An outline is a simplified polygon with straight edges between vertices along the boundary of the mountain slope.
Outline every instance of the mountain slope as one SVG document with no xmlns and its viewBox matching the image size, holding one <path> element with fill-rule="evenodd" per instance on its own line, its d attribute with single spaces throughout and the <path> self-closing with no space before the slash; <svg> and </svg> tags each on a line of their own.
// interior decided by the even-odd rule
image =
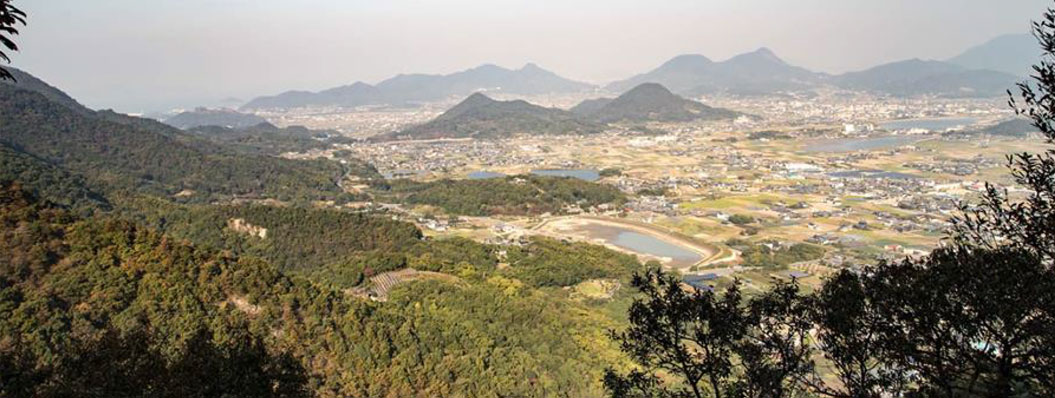
<svg viewBox="0 0 1055 398">
<path fill-rule="evenodd" d="M 164 223 L 202 232 L 222 246 L 203 245 L 192 232 L 188 238 L 164 234 L 152 228 L 101 213 L 82 219 L 40 202 L 12 185 L 0 185 L 0 294 L 0 365 L 5 370 L 0 391 L 7 397 L 18 386 L 27 390 L 12 396 L 81 396 L 83 391 L 48 394 L 49 388 L 83 385 L 100 396 L 182 396 L 213 396 L 218 391 L 238 391 L 245 396 L 273 396 L 244 386 L 258 358 L 229 357 L 233 346 L 249 340 L 266 348 L 262 353 L 288 353 L 280 369 L 266 365 L 286 383 L 295 374 L 274 372 L 303 367 L 310 394 L 273 394 L 277 396 L 411 397 L 527 397 L 539 392 L 539 380 L 571 397 L 603 397 L 602 371 L 623 358 L 602 331 L 622 325 L 594 307 L 539 288 L 573 286 L 588 279 L 617 279 L 627 284 L 631 273 L 643 269 L 634 257 L 598 246 L 535 238 L 523 246 L 494 247 L 463 239 L 422 240 L 415 226 L 384 217 L 300 208 L 249 206 L 192 209 L 190 218 L 201 217 L 202 226 L 181 217 Z M 197 358 L 174 375 L 191 386 L 168 385 L 152 391 L 142 386 L 165 376 L 143 371 L 144 352 Z M 228 216 L 267 226 L 278 236 L 293 236 L 284 246 L 271 247 L 271 241 L 234 233 L 226 226 Z M 354 287 L 371 287 L 370 275 L 393 275 L 397 283 L 383 304 L 349 293 Z M 275 255 L 298 267 L 313 265 L 303 260 L 341 259 L 314 272 L 277 266 L 266 258 Z M 97 344 L 110 332 L 122 336 L 144 332 L 149 337 L 133 344 Z M 441 277 L 398 280 L 395 269 L 413 273 L 410 265 Z M 79 363 L 87 366 L 43 378 L 35 371 Z M 197 337 L 224 347 L 216 358 L 195 342 Z M 511 266 L 498 268 L 500 249 Z M 87 369 L 101 378 L 84 380 Z"/>
<path fill-rule="evenodd" d="M 15 82 L 7 81 L 0 81 L 0 84 L 11 85 L 19 88 L 38 93 L 50 100 L 63 105 L 72 110 L 83 113 L 91 112 L 91 110 L 85 107 L 66 93 L 36 77 L 24 71 L 14 68 L 7 67 L 8 71 L 13 75 L 16 80 Z"/>
<path fill-rule="evenodd" d="M 274 96 L 257 98 L 246 104 L 242 109 L 288 108 L 308 106 L 337 106 L 350 107 L 366 105 L 399 105 L 440 100 L 455 96 L 464 96 L 479 91 L 487 91 L 525 95 L 574 92 L 590 89 L 591 85 L 570 80 L 543 69 L 534 64 L 528 64 L 516 71 L 493 65 L 486 65 L 447 75 L 413 74 L 399 75 L 381 82 L 374 86 L 360 82 L 315 93 L 300 91 L 293 91 Z"/>
<path fill-rule="evenodd" d="M 1022 117 L 1016 117 L 999 122 L 994 125 L 986 127 L 976 131 L 978 133 L 998 136 L 1021 137 L 1025 137 L 1032 133 L 1039 133 L 1038 129 L 1032 124 L 1032 120 Z"/>
<path fill-rule="evenodd" d="M 243 105 L 240 109 L 262 109 L 291 108 L 313 106 L 330 106 L 353 107 L 379 103 L 384 102 L 384 97 L 380 90 L 373 86 L 362 82 L 357 82 L 350 85 L 342 86 L 314 93 L 306 91 L 289 91 L 273 96 L 258 97 Z"/>
<path fill-rule="evenodd" d="M 239 128 L 232 128 L 216 126 L 202 126 L 187 130 L 188 133 L 226 147 L 250 154 L 277 156 L 290 152 L 304 152 L 329 148 L 331 139 L 339 138 L 338 133 L 331 132 L 310 130 L 301 126 L 292 126 L 284 128 L 280 128 L 265 122 L 254 126 Z"/>
<path fill-rule="evenodd" d="M 586 99 L 568 110 L 571 112 L 580 115 L 587 116 L 591 115 L 599 111 L 609 104 L 615 99 L 611 98 L 597 98 L 595 99 Z"/>
<path fill-rule="evenodd" d="M 622 92 L 644 83 L 658 83 L 677 93 L 687 95 L 696 95 L 720 92 L 739 94 L 766 94 L 781 91 L 790 91 L 808 89 L 824 81 L 825 76 L 802 68 L 789 65 L 767 48 L 762 48 L 753 52 L 742 54 L 721 62 L 714 62 L 701 55 L 682 55 L 674 58 L 652 71 L 610 84 L 605 88 L 612 91 Z"/>
<path fill-rule="evenodd" d="M 240 154 L 157 122 L 113 113 L 71 109 L 65 104 L 50 100 L 42 94 L 9 85 L 0 85 L 0 144 L 45 163 L 85 177 L 93 188 L 103 192 L 115 189 L 127 189 L 169 195 L 186 190 L 196 192 L 195 199 L 206 200 L 214 195 L 289 198 L 305 195 L 314 198 L 339 194 L 335 181 L 341 174 L 341 167 L 333 162 L 313 161 L 294 161 L 270 157 Z"/>
<path fill-rule="evenodd" d="M 685 99 L 674 94 L 660 84 L 652 83 L 645 83 L 636 87 L 613 100 L 602 99 L 585 101 L 573 109 L 603 123 L 626 121 L 642 122 L 647 121 L 672 122 L 682 122 L 698 120 L 716 120 L 736 118 L 742 114 L 729 110 L 711 107 L 698 102 Z"/>
<path fill-rule="evenodd" d="M 100 193 L 92 189 L 87 181 L 82 177 L 34 156 L 23 152 L 11 147 L 6 144 L 0 143 L 0 183 L 17 181 L 22 189 L 57 205 L 78 210 L 99 209 L 109 209 L 110 205 L 108 200 Z"/>
<path fill-rule="evenodd" d="M 845 89 L 864 91 L 900 96 L 933 95 L 947 97 L 988 97 L 1001 95 L 1016 82 L 1017 78 L 1012 75 L 1000 72 L 985 70 L 971 70 L 948 62 L 913 59 L 878 66 L 864 71 L 847 73 L 834 78 L 834 83 Z"/>
<path fill-rule="evenodd" d="M 604 126 L 588 121 L 570 112 L 558 109 L 541 107 L 521 100 L 509 101 L 497 101 L 477 92 L 467 98 L 430 122 L 398 132 L 381 135 L 373 138 L 377 140 L 405 139 L 472 138 L 501 138 L 520 134 L 535 135 L 590 134 L 601 132 Z"/>
<path fill-rule="evenodd" d="M 1040 59 L 1036 40 L 1031 34 L 1011 34 L 998 37 L 980 45 L 970 48 L 963 53 L 947 61 L 968 69 L 989 70 L 997 71 L 1023 77 L 1028 76 L 1032 71 L 1031 66 L 1037 63 Z"/>
</svg>

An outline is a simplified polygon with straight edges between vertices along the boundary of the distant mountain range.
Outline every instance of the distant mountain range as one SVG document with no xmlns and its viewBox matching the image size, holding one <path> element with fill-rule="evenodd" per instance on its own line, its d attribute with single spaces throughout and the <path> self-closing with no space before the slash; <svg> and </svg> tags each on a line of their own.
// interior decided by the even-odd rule
<svg viewBox="0 0 1055 398">
<path fill-rule="evenodd" d="M 997 37 L 983 44 L 970 48 L 963 53 L 948 60 L 948 62 L 970 69 L 977 69 L 998 71 L 1022 77 L 1026 77 L 1032 73 L 1032 66 L 1040 60 L 1040 51 L 1036 38 L 1029 34 L 1011 34 Z"/>
<path fill-rule="evenodd" d="M 522 100 L 498 101 L 480 93 L 476 93 L 429 122 L 400 131 L 376 136 L 374 140 L 388 140 L 458 138 L 503 138 L 518 135 L 550 135 L 591 134 L 603 131 L 608 123 L 628 121 L 633 122 L 664 121 L 669 122 L 730 119 L 740 116 L 738 112 L 712 107 L 676 96 L 660 84 L 646 83 L 634 88 L 615 99 L 605 98 L 585 101 L 568 111 L 534 105 Z"/>
<path fill-rule="evenodd" d="M 889 63 L 861 71 L 835 75 L 814 72 L 786 63 L 769 50 L 764 48 L 754 52 L 736 56 L 726 61 L 714 62 L 701 55 L 683 55 L 673 58 L 652 71 L 607 85 L 607 90 L 621 90 L 627 87 L 647 82 L 659 83 L 682 95 L 695 96 L 718 93 L 741 95 L 757 95 L 814 90 L 825 86 L 895 96 L 987 97 L 1000 95 L 1020 78 L 1015 75 L 997 70 L 979 69 L 947 61 L 925 61 L 916 59 Z M 995 52 L 1001 41 L 984 50 L 976 50 L 972 53 Z M 956 57 L 965 63 L 975 56 Z"/>
<path fill-rule="evenodd" d="M 847 90 L 865 91 L 907 97 L 923 95 L 935 95 L 945 97 L 990 97 L 1003 95 L 1007 89 L 1012 88 L 1019 78 L 1007 73 L 988 70 L 973 70 L 948 62 L 913 59 L 879 66 L 864 71 L 848 73 L 831 78 L 834 84 Z"/>
<path fill-rule="evenodd" d="M 257 115 L 244 113 L 229 109 L 218 109 L 198 108 L 192 111 L 183 112 L 166 119 L 163 122 L 169 125 L 185 130 L 203 126 L 217 126 L 237 129 L 250 127 L 259 125 L 263 123 L 267 123 L 267 120 Z"/>
<path fill-rule="evenodd" d="M 375 86 L 361 82 L 317 92 L 291 91 L 274 96 L 257 98 L 244 105 L 243 109 L 290 108 L 309 106 L 330 106 L 351 107 L 367 105 L 400 105 L 441 100 L 454 96 L 463 96 L 482 91 L 524 95 L 577 92 L 593 89 L 592 85 L 564 78 L 530 63 L 519 69 L 512 70 L 493 65 L 485 65 L 464 71 L 446 75 L 410 74 L 401 75 L 382 81 Z"/>
<path fill-rule="evenodd" d="M 644 83 L 659 83 L 677 93 L 692 96 L 717 93 L 744 94 L 766 94 L 781 91 L 796 91 L 814 87 L 825 80 L 825 75 L 787 64 L 767 48 L 762 48 L 753 52 L 739 55 L 722 62 L 715 62 L 704 56 L 694 54 L 677 56 L 651 71 L 625 80 L 612 83 L 606 86 L 608 91 L 621 92 Z"/>
<path fill-rule="evenodd" d="M 699 120 L 713 120 L 730 119 L 738 117 L 740 113 L 729 110 L 711 107 L 698 102 L 685 99 L 674 94 L 665 87 L 656 83 L 645 83 L 635 87 L 622 95 L 614 99 L 597 99 L 584 101 L 570 110 L 572 112 L 602 123 L 606 123 L 626 121 L 639 122 L 655 121 L 666 122 L 683 122 Z"/>
<path fill-rule="evenodd" d="M 498 101 L 480 93 L 475 93 L 433 120 L 421 125 L 409 128 L 402 131 L 376 136 L 375 140 L 462 138 L 502 138 L 521 134 L 532 135 L 548 135 L 591 134 L 601 132 L 605 127 L 601 124 L 592 122 L 571 112 L 559 109 L 534 105 L 522 100 L 506 101 Z"/>
<path fill-rule="evenodd" d="M 1039 60 L 1039 52 L 1032 36 L 1024 34 L 1002 36 L 967 50 L 962 54 L 944 61 L 912 59 L 888 63 L 864 70 L 837 75 L 816 72 L 787 63 L 767 47 L 719 61 L 714 61 L 704 55 L 690 54 L 676 56 L 651 71 L 605 85 L 603 90 L 614 93 L 625 92 L 644 83 L 659 83 L 679 95 L 694 97 L 713 94 L 748 95 L 767 95 L 790 92 L 802 92 L 831 87 L 897 96 L 982 97 L 997 96 L 1029 74 L 1030 66 Z M 368 105 L 413 105 L 464 96 L 477 92 L 523 95 L 558 93 L 579 93 L 596 89 L 593 85 L 568 79 L 532 64 L 513 70 L 489 64 L 447 75 L 421 74 L 398 75 L 374 85 L 360 82 L 317 92 L 295 91 L 253 99 L 243 106 L 242 110 L 283 109 L 310 106 L 354 107 Z M 599 107 L 604 103 L 586 103 L 581 105 Z"/>
</svg>

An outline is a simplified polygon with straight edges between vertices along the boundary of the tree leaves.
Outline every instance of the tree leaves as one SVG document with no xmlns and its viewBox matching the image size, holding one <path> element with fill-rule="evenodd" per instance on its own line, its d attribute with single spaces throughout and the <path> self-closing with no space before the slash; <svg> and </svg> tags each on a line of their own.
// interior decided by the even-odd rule
<svg viewBox="0 0 1055 398">
<path fill-rule="evenodd" d="M 11 0 L 0 0 L 0 45 L 11 51 L 19 51 L 17 44 L 10 37 L 20 34 L 16 26 L 26 24 L 26 14 L 15 6 L 11 4 Z M 14 76 L 6 69 L 0 67 L 0 81 L 5 80 L 15 81 Z M 10 57 L 4 52 L 0 50 L 0 58 L 5 62 L 10 63 Z"/>
</svg>

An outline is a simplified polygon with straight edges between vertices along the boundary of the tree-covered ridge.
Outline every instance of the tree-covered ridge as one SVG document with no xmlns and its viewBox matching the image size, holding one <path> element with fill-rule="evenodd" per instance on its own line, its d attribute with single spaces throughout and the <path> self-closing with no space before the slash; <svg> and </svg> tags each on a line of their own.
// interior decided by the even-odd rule
<svg viewBox="0 0 1055 398">
<path fill-rule="evenodd" d="M 123 202 L 119 210 L 143 224 L 198 245 L 228 250 L 235 254 L 262 258 L 286 271 L 299 273 L 339 289 L 358 286 L 371 276 L 407 268 L 445 273 L 456 276 L 466 274 L 484 276 L 495 274 L 517 279 L 532 287 L 570 286 L 592 279 L 630 279 L 631 273 L 641 267 L 635 256 L 617 253 L 597 245 L 564 242 L 536 236 L 521 246 L 503 246 L 482 244 L 465 238 L 423 240 L 421 232 L 412 224 L 393 220 L 383 214 L 352 213 L 334 210 L 254 205 L 221 206 L 181 205 L 150 198 L 142 198 L 133 202 Z M 499 262 L 509 264 L 499 272 Z"/>
<path fill-rule="evenodd" d="M 0 143 L 85 177 L 95 190 L 129 189 L 168 195 L 188 190 L 198 194 L 190 197 L 203 200 L 214 195 L 233 196 L 265 196 L 282 199 L 298 197 L 318 198 L 336 195 L 340 191 L 335 182 L 342 174 L 339 164 L 323 161 L 297 161 L 232 153 L 198 142 L 175 129 L 155 123 L 142 122 L 135 118 L 110 116 L 104 113 L 82 113 L 50 100 L 40 94 L 8 85 L 0 85 Z"/>
<path fill-rule="evenodd" d="M 522 100 L 506 101 L 497 101 L 477 92 L 428 123 L 374 138 L 378 140 L 405 139 L 474 138 L 491 139 L 511 137 L 517 135 L 561 135 L 590 134 L 602 132 L 605 126 L 587 120 L 568 111 L 534 105 Z"/>
<path fill-rule="evenodd" d="M 0 350 L 4 350 L 4 386 L 31 385 L 25 377 L 67 375 L 89 367 L 135 375 L 152 368 L 165 375 L 199 359 L 186 357 L 193 352 L 221 352 L 207 357 L 210 364 L 267 353 L 276 359 L 250 362 L 251 381 L 297 375 L 281 358 L 287 353 L 306 370 L 308 387 L 318 396 L 386 397 L 570 395 L 584 397 L 601 396 L 600 378 L 603 367 L 620 357 L 600 333 L 615 322 L 561 295 L 535 289 L 513 277 L 534 269 L 566 269 L 572 273 L 584 259 L 608 260 L 604 249 L 541 241 L 549 254 L 511 253 L 508 258 L 532 258 L 498 272 L 498 254 L 492 247 L 465 240 L 424 241 L 406 250 L 395 248 L 391 252 L 405 256 L 408 265 L 452 273 L 459 281 L 425 280 L 397 286 L 383 305 L 347 295 L 318 275 L 303 272 L 308 278 L 287 275 L 268 262 L 235 251 L 218 251 L 167 236 L 137 224 L 103 215 L 82 219 L 39 201 L 19 188 L 6 185 L 0 192 Z M 246 207 L 263 214 L 234 213 L 264 224 L 271 218 L 285 219 L 287 212 Z M 627 262 L 603 272 L 569 278 L 567 284 L 586 277 L 617 277 L 631 271 Z M 91 355 L 99 348 L 102 356 L 125 355 L 138 362 L 108 363 Z M 45 396 L 50 390 L 33 390 L 21 396 Z M 113 346 L 143 347 L 108 354 Z M 258 339 L 263 346 L 235 344 Z M 552 262 L 519 269 L 521 264 Z M 318 220 L 334 214 L 322 211 Z"/>
<path fill-rule="evenodd" d="M 620 122 L 644 122 L 648 121 L 669 122 L 683 122 L 701 120 L 714 120 L 733 119 L 743 114 L 731 110 L 711 107 L 701 103 L 683 98 L 672 93 L 665 87 L 656 83 L 643 83 L 614 99 L 605 99 L 587 100 L 573 108 L 572 112 L 579 113 L 603 123 Z"/>
<path fill-rule="evenodd" d="M 64 105 L 77 112 L 89 113 L 92 111 L 84 106 L 61 90 L 24 71 L 14 68 L 6 68 L 15 80 L 4 80 L 2 84 L 7 84 L 24 89 L 40 93 L 50 100 Z"/>
<path fill-rule="evenodd" d="M 537 215 L 547 213 L 560 213 L 571 205 L 584 209 L 607 204 L 620 205 L 627 199 L 619 190 L 611 186 L 569 178 L 524 175 L 498 178 L 475 180 L 453 180 L 447 179 L 423 183 L 409 180 L 394 180 L 388 182 L 381 193 L 383 198 L 413 205 L 428 205 L 438 207 L 452 214 L 475 216 L 496 215 Z"/>
<path fill-rule="evenodd" d="M 265 122 L 257 125 L 235 128 L 216 126 L 202 126 L 189 129 L 188 133 L 205 139 L 218 145 L 228 147 L 248 154 L 278 156 L 288 152 L 303 152 L 326 149 L 332 146 L 330 142 L 341 138 L 337 132 L 311 130 L 300 126 L 292 126 L 284 128 L 280 128 Z"/>
<path fill-rule="evenodd" d="M 158 199 L 141 197 L 124 201 L 120 210 L 129 216 L 172 236 L 187 239 L 197 244 L 262 258 L 284 270 L 315 268 L 340 262 L 346 262 L 370 252 L 394 253 L 411 248 L 420 243 L 421 233 L 413 224 L 393 220 L 387 216 L 334 210 L 247 204 L 241 205 L 181 205 Z"/>
<path fill-rule="evenodd" d="M 572 286 L 593 279 L 610 279 L 629 280 L 633 272 L 641 270 L 641 265 L 635 256 L 614 252 L 603 247 L 579 242 L 573 243 L 560 241 L 549 238 L 533 237 L 529 244 L 509 250 L 507 260 L 509 264 L 508 274 L 532 286 L 541 287 L 561 287 Z"/>
<path fill-rule="evenodd" d="M 217 305 L 230 295 L 247 293 L 249 280 L 274 279 L 275 275 L 253 260 L 244 262 L 203 252 L 118 220 L 81 220 L 34 197 L 16 185 L 0 186 L 0 322 L 1 392 L 6 396 L 81 396 L 95 393 L 109 396 L 146 394 L 217 393 L 215 387 L 237 396 L 296 396 L 303 383 L 275 374 L 270 352 L 248 338 L 244 315 Z M 195 384 L 179 385 L 212 371 L 228 379 L 204 379 Z M 287 376 L 295 377 L 299 364 L 289 364 Z M 296 384 L 280 387 L 277 383 L 281 378 Z"/>
<path fill-rule="evenodd" d="M 91 189 L 87 181 L 81 176 L 73 174 L 62 168 L 28 154 L 16 150 L 4 144 L 0 144 L 0 181 L 19 181 L 23 188 L 32 192 L 36 195 L 62 206 L 79 209 L 108 209 L 110 205 L 104 195 Z"/>
<path fill-rule="evenodd" d="M 268 123 L 266 119 L 251 113 L 242 113 L 234 110 L 226 109 L 218 109 L 198 108 L 193 110 L 182 112 L 166 119 L 163 122 L 174 127 L 186 130 L 206 126 L 214 126 L 237 129 L 255 126 L 264 123 Z"/>
</svg>

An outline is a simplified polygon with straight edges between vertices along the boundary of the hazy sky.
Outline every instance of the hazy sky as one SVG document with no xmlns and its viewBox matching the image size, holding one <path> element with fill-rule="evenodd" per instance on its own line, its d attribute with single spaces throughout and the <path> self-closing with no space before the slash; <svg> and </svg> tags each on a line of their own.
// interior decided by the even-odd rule
<svg viewBox="0 0 1055 398">
<path fill-rule="evenodd" d="M 358 81 L 373 83 L 398 73 L 450 73 L 487 62 L 514 68 L 531 61 L 572 79 L 601 83 L 649 70 L 676 54 L 697 53 L 719 60 L 766 45 L 792 64 L 827 72 L 844 72 L 911 57 L 942 59 L 1001 34 L 1028 32 L 1029 21 L 1038 17 L 1051 0 L 467 0 L 15 0 L 29 15 L 29 25 L 18 40 L 24 50 L 13 58 L 14 64 L 58 86 L 89 106 L 132 112 L 214 103 L 230 97 L 242 99 L 294 89 L 317 90 Z"/>
</svg>

